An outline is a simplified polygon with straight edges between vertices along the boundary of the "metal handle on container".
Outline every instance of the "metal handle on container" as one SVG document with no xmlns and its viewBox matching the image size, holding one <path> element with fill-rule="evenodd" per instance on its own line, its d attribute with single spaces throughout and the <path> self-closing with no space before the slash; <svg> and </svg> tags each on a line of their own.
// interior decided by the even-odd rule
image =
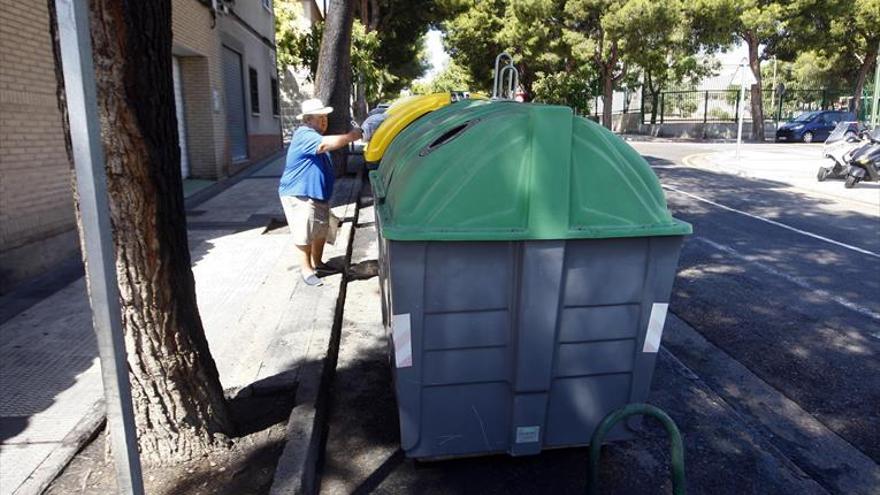
<svg viewBox="0 0 880 495">
<path fill-rule="evenodd" d="M 503 91 L 503 84 L 502 73 L 509 67 L 513 67 L 513 59 L 511 55 L 506 52 L 502 52 L 495 58 L 495 66 L 493 88 L 492 99 L 497 99 L 501 98 L 500 92 Z M 501 62 L 503 58 L 506 58 L 506 63 L 502 69 L 501 67 Z M 518 83 L 518 72 L 517 74 L 517 85 Z"/>
</svg>

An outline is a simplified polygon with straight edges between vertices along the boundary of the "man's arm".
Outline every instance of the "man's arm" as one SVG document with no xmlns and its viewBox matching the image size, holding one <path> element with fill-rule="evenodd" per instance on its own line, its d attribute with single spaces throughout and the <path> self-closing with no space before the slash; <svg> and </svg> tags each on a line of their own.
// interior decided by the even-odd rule
<svg viewBox="0 0 880 495">
<path fill-rule="evenodd" d="M 345 134 L 322 136 L 320 145 L 318 147 L 317 152 L 318 154 L 339 149 L 359 139 L 362 135 L 362 131 L 358 128 L 357 128 Z"/>
</svg>

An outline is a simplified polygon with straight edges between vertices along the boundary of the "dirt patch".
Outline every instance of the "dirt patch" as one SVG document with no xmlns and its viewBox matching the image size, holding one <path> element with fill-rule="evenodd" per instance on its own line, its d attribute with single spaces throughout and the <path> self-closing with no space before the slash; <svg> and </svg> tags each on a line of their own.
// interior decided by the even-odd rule
<svg viewBox="0 0 880 495">
<path fill-rule="evenodd" d="M 241 436 L 234 438 L 230 448 L 193 461 L 170 467 L 144 467 L 145 493 L 161 495 L 192 494 L 231 495 L 266 494 L 271 486 L 277 462 L 285 444 L 287 419 L 294 404 L 292 388 L 274 389 L 247 388 L 245 392 L 229 402 Z M 116 492 L 115 472 L 112 460 L 107 457 L 105 434 L 100 434 L 81 450 L 45 493 L 51 495 L 89 494 L 100 495 Z"/>
</svg>

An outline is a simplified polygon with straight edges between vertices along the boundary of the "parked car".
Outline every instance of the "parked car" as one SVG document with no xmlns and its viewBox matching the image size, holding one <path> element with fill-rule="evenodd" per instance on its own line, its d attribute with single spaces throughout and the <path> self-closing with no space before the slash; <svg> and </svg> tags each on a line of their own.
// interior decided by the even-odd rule
<svg viewBox="0 0 880 495">
<path fill-rule="evenodd" d="M 780 126 L 776 133 L 776 142 L 796 141 L 811 142 L 823 142 L 831 133 L 840 121 L 856 121 L 855 116 L 852 112 L 826 110 L 803 113 Z M 854 136 L 857 131 L 853 131 Z"/>
</svg>

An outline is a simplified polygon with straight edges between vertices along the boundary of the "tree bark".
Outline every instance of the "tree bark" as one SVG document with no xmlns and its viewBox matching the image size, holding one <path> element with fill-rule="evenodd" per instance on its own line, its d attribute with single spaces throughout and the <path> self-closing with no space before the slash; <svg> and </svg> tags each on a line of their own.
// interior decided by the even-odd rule
<svg viewBox="0 0 880 495">
<path fill-rule="evenodd" d="M 351 37 L 355 3 L 344 0 L 330 0 L 319 55 L 316 78 L 317 97 L 335 109 L 328 117 L 328 134 L 339 134 L 347 132 L 349 128 L 350 116 L 351 78 Z M 337 175 L 344 173 L 344 151 L 334 153 L 334 165 Z"/>
<path fill-rule="evenodd" d="M 612 116 L 613 94 L 615 83 L 618 79 L 614 75 L 614 71 L 618 61 L 617 42 L 615 39 L 611 45 L 611 53 L 608 60 L 602 63 L 603 93 L 603 102 L 602 125 L 608 129 L 612 129 Z"/>
<path fill-rule="evenodd" d="M 98 115 L 100 119 L 125 340 L 140 451 L 145 465 L 166 465 L 195 458 L 226 444 L 233 427 L 215 364 L 209 350 L 197 307 L 187 239 L 176 119 L 171 78 L 171 0 L 91 0 L 90 23 L 96 79 Z M 58 43 L 55 29 L 54 0 L 48 0 L 54 43 Z M 66 117 L 62 78 L 58 78 L 59 105 Z M 61 67 L 56 46 L 56 67 Z M 65 117 L 65 135 L 70 128 Z M 82 233 L 78 207 L 77 220 Z"/>
<path fill-rule="evenodd" d="M 603 102 L 602 125 L 608 129 L 612 129 L 612 111 L 613 99 L 614 79 L 612 75 L 613 68 L 606 67 L 603 77 Z"/>
<path fill-rule="evenodd" d="M 858 72 L 856 82 L 853 93 L 853 101 L 852 110 L 858 120 L 860 113 L 862 102 L 862 95 L 867 77 L 873 65 L 878 59 L 878 47 L 877 43 L 869 43 L 868 48 L 868 52 Z"/>
<path fill-rule="evenodd" d="M 746 36 L 749 52 L 749 64 L 756 81 L 750 88 L 752 122 L 751 139 L 754 141 L 763 142 L 765 138 L 764 129 L 764 122 L 762 92 L 761 81 L 760 61 L 758 55 L 758 42 L 756 37 L 752 36 Z"/>
</svg>

